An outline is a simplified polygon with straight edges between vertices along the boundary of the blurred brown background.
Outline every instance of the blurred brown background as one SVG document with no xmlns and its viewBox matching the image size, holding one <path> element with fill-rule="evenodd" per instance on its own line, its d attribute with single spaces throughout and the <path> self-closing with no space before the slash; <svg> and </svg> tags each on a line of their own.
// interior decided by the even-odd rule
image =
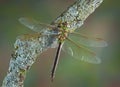
<svg viewBox="0 0 120 87">
<path fill-rule="evenodd" d="M 85 22 L 84 26 L 81 27 L 78 31 L 85 33 L 89 33 L 95 36 L 104 38 L 108 43 L 108 47 L 102 49 L 98 54 L 101 58 L 102 59 L 102 63 L 98 65 L 90 64 L 88 63 L 75 60 L 76 59 L 68 58 L 71 57 L 63 52 L 62 52 L 61 56 L 57 70 L 55 79 L 51 87 L 120 87 L 120 34 L 120 0 L 104 0 L 104 1 L 100 7 L 91 15 L 89 17 Z M 8 69 L 10 57 L 11 54 L 13 49 L 13 45 L 15 41 L 17 36 L 27 33 L 33 33 L 32 31 L 22 25 L 18 22 L 18 18 L 24 16 L 33 18 L 41 22 L 46 23 L 50 23 L 71 4 L 76 0 L 0 0 L 0 86 L 2 83 L 2 81 L 6 74 Z M 49 87 L 50 83 L 50 73 L 55 53 L 55 49 L 50 49 L 39 56 L 37 59 L 36 63 L 35 63 L 27 74 L 27 77 L 25 81 L 25 87 Z"/>
</svg>

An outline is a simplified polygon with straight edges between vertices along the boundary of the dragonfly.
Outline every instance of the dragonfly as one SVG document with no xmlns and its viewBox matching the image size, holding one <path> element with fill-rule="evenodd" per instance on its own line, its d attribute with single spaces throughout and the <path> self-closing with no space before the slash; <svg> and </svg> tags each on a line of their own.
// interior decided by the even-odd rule
<svg viewBox="0 0 120 87">
<path fill-rule="evenodd" d="M 80 33 L 76 32 L 75 31 L 74 29 L 72 30 L 66 27 L 68 25 L 67 22 L 60 22 L 57 24 L 56 25 L 50 24 L 41 23 L 33 19 L 31 19 L 26 17 L 23 17 L 19 18 L 20 23 L 24 25 L 33 31 L 41 34 L 42 35 L 50 35 L 56 38 L 57 44 L 57 49 L 55 58 L 51 72 L 51 80 L 53 81 L 58 63 L 60 57 L 61 49 L 65 52 L 72 56 L 73 57 L 79 60 L 80 60 L 91 63 L 96 64 L 102 63 L 101 62 L 101 60 L 91 48 L 101 47 L 105 47 L 107 46 L 107 42 L 104 40 L 100 38 L 96 38 L 88 36 L 85 34 Z"/>
</svg>

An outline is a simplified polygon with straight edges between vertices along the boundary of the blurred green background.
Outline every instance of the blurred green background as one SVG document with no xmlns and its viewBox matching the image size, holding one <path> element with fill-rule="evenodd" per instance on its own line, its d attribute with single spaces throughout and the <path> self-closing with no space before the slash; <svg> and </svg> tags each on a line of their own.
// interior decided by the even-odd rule
<svg viewBox="0 0 120 87">
<path fill-rule="evenodd" d="M 120 87 L 120 28 L 120 0 L 104 0 L 104 1 L 100 7 L 91 15 L 89 17 L 85 22 L 85 24 L 78 31 L 85 33 L 89 33 L 93 35 L 93 36 L 100 37 L 104 38 L 108 43 L 108 47 L 104 48 L 103 49 L 98 51 L 98 56 L 102 59 L 102 63 L 98 65 L 90 64 L 85 62 L 77 61 L 76 59 L 68 58 L 71 57 L 63 52 L 62 52 L 61 56 L 54 81 L 51 85 L 50 80 L 50 73 L 55 53 L 55 49 L 50 49 L 42 54 L 38 57 L 36 63 L 34 63 L 32 67 L 28 73 L 27 72 L 27 77 L 25 81 L 25 87 L 49 87 L 50 84 L 51 86 L 52 87 Z M 10 56 L 13 50 L 13 45 L 15 41 L 17 36 L 27 33 L 33 33 L 32 31 L 22 25 L 18 22 L 18 18 L 23 16 L 33 18 L 41 22 L 46 23 L 50 23 L 59 15 L 70 5 L 76 0 L 0 0 L 0 85 L 2 84 L 2 80 L 3 80 L 8 70 Z"/>
</svg>

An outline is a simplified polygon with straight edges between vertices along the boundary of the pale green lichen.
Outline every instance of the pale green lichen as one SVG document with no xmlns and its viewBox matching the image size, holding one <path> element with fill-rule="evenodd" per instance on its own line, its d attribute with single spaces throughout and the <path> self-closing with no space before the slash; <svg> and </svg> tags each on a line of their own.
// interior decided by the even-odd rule
<svg viewBox="0 0 120 87">
<path fill-rule="evenodd" d="M 101 4 L 103 0 L 79 0 L 71 6 L 64 12 L 63 11 L 62 15 L 61 15 L 52 23 L 55 24 L 59 24 L 57 23 L 61 22 L 64 23 L 62 22 L 67 22 L 68 29 L 76 29 L 82 26 L 85 19 L 92 13 L 93 13 L 96 8 Z"/>
</svg>

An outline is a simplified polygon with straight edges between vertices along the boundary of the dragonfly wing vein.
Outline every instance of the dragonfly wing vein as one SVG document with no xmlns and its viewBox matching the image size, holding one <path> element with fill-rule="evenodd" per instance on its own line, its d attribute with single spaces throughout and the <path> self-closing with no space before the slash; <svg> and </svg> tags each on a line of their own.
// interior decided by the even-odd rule
<svg viewBox="0 0 120 87">
<path fill-rule="evenodd" d="M 101 59 L 96 56 L 96 54 L 92 53 L 92 51 L 86 49 L 89 49 L 81 46 L 82 45 L 79 46 L 75 44 L 68 40 L 66 40 L 64 44 L 62 50 L 63 48 L 63 51 L 67 53 L 73 57 L 73 58 L 87 62 L 95 64 L 97 64 L 101 63 Z"/>
</svg>

